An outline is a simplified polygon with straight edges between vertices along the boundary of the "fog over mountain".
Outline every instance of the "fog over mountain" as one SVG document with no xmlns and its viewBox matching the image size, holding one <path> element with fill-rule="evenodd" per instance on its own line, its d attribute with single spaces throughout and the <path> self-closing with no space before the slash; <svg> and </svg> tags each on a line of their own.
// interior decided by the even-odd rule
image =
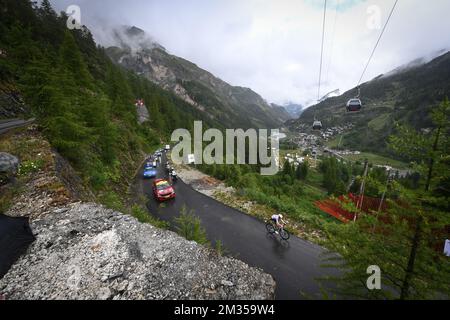
<svg viewBox="0 0 450 320">
<path fill-rule="evenodd" d="M 301 115 L 305 108 L 305 106 L 299 104 L 291 103 L 284 106 L 287 111 L 292 115 L 295 117 L 299 117 Z"/>
<path fill-rule="evenodd" d="M 306 107 L 300 104 L 296 104 L 292 102 L 288 102 L 290 103 L 287 103 L 282 106 L 281 107 L 285 109 L 290 115 L 292 118 L 296 119 L 300 117 L 305 108 Z"/>
<path fill-rule="evenodd" d="M 284 108 L 270 105 L 260 96 L 249 88 L 230 85 L 206 70 L 187 60 L 169 53 L 142 30 L 134 26 L 123 26 L 109 30 L 116 45 L 107 48 L 106 52 L 114 62 L 131 71 L 146 78 L 159 86 L 172 92 L 194 108 L 225 125 L 240 127 L 254 126 L 259 127 L 277 127 L 291 117 Z"/>
</svg>

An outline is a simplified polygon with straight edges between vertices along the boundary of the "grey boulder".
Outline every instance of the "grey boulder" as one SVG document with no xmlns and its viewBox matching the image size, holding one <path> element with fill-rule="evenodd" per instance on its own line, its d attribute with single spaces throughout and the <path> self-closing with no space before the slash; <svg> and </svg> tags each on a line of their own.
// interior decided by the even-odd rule
<svg viewBox="0 0 450 320">
<path fill-rule="evenodd" d="M 16 157 L 8 153 L 4 152 L 0 152 L 0 173 L 10 173 L 14 174 L 17 173 L 19 165 L 19 159 Z"/>
</svg>

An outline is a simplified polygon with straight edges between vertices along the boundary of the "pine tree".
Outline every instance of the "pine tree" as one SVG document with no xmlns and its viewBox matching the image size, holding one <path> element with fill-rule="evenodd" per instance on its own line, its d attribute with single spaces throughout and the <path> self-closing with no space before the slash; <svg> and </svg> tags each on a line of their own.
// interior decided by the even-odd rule
<svg viewBox="0 0 450 320">
<path fill-rule="evenodd" d="M 283 175 L 292 176 L 293 170 L 292 166 L 288 160 L 286 160 L 283 165 L 283 167 L 282 171 Z"/>
<path fill-rule="evenodd" d="M 64 32 L 62 26 L 64 25 L 50 4 L 49 0 L 43 0 L 40 6 L 37 10 L 37 15 L 41 24 L 35 29 L 35 31 L 41 40 L 47 45 L 56 48 L 60 45 L 62 41 L 64 36 Z"/>
<path fill-rule="evenodd" d="M 439 177 L 441 177 L 444 171 L 438 170 L 446 167 L 446 163 L 442 160 L 449 156 L 448 141 L 448 135 L 450 128 L 450 104 L 447 97 L 432 113 L 432 118 L 436 127 L 430 135 L 419 133 L 405 126 L 399 128 L 399 135 L 391 138 L 391 147 L 397 152 L 416 160 L 416 169 L 423 174 L 426 179 L 423 192 L 418 193 L 417 201 L 417 205 L 418 214 L 415 218 L 415 226 L 406 271 L 402 280 L 401 299 L 407 299 L 413 294 L 411 289 L 415 277 L 416 263 L 420 250 L 423 246 L 422 239 L 427 236 L 426 229 L 427 225 L 434 222 L 434 218 L 440 221 L 441 217 L 432 216 L 433 211 L 439 210 L 439 200 L 431 190 L 432 186 Z"/>
<path fill-rule="evenodd" d="M 304 163 L 299 164 L 296 170 L 296 178 L 299 180 L 306 180 L 306 179 L 308 175 L 309 169 L 309 165 L 307 161 L 302 162 Z"/>
<path fill-rule="evenodd" d="M 322 164 L 322 170 L 324 174 L 323 177 L 323 185 L 326 189 L 330 195 L 335 193 L 337 189 L 338 183 L 338 176 L 337 163 L 336 159 L 332 157 L 325 158 Z"/>
<path fill-rule="evenodd" d="M 87 88 L 91 88 L 94 86 L 92 84 L 93 80 L 84 61 L 82 57 L 79 49 L 70 31 L 67 30 L 64 35 L 64 40 L 59 51 L 61 67 L 65 68 L 68 73 L 68 77 L 74 80 L 76 84 L 82 87 Z"/>
<path fill-rule="evenodd" d="M 51 5 L 49 0 L 42 0 L 41 5 L 39 12 L 42 17 L 46 19 L 51 18 L 56 20 L 57 16 Z"/>
</svg>

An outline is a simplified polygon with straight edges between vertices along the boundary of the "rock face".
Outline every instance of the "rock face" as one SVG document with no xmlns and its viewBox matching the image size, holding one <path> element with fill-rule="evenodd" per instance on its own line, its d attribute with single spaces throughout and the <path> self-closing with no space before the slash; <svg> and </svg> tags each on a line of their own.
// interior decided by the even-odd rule
<svg viewBox="0 0 450 320">
<path fill-rule="evenodd" d="M 28 106 L 26 106 L 21 96 L 14 87 L 3 82 L 0 85 L 0 119 L 25 118 L 26 118 L 30 115 L 30 111 Z M 1 60 L 1 53 L 0 58 Z"/>
<path fill-rule="evenodd" d="M 293 117 L 291 118 L 298 119 L 301 115 L 302 113 L 305 108 L 304 106 L 300 104 L 290 103 L 283 106 L 283 108 Z"/>
<path fill-rule="evenodd" d="M 8 153 L 2 152 L 0 152 L 0 172 L 3 173 L 11 173 L 13 174 L 17 172 L 19 164 L 19 162 L 18 158 Z"/>
<path fill-rule="evenodd" d="M 147 224 L 142 224 L 132 217 L 105 208 L 97 204 L 83 203 L 75 203 L 57 209 L 40 220 L 35 220 L 30 224 L 37 240 L 32 244 L 25 255 L 21 257 L 0 282 L 0 295 L 7 299 L 270 299 L 274 297 L 275 283 L 271 276 L 232 258 L 220 257 L 209 249 L 188 241 L 172 232 L 159 229 Z"/>
<path fill-rule="evenodd" d="M 147 108 L 144 104 L 143 106 L 136 106 L 137 111 L 138 119 L 139 124 L 141 124 L 145 122 L 150 120 L 150 116 Z"/>
</svg>

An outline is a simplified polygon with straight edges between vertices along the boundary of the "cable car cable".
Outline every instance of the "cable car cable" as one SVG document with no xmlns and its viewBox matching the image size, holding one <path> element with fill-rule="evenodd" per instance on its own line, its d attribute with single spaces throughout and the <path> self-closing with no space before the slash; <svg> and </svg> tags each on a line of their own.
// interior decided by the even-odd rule
<svg viewBox="0 0 450 320">
<path fill-rule="evenodd" d="M 355 98 L 351 99 L 347 102 L 347 111 L 353 112 L 360 111 L 362 108 L 362 103 L 360 98 L 361 96 L 361 90 L 360 86 L 363 78 L 374 55 L 382 38 L 393 14 L 399 0 L 395 0 L 395 1 L 387 19 L 374 47 L 362 73 L 357 85 L 358 93 L 358 94 Z"/>
<path fill-rule="evenodd" d="M 337 0 L 337 3 L 335 9 L 335 14 L 334 21 L 332 38 L 331 45 L 329 60 L 327 65 L 326 82 L 328 82 L 329 76 L 329 72 L 331 67 L 333 54 L 334 48 L 335 38 L 338 14 L 340 7 L 340 0 Z"/>
<path fill-rule="evenodd" d="M 319 77 L 317 100 L 319 104 L 322 76 L 323 58 L 324 46 L 325 32 L 326 20 L 327 0 L 325 0 L 324 3 L 323 23 L 322 30 L 321 52 L 320 60 Z M 316 110 L 314 113 L 314 119 L 313 128 L 318 127 L 317 124 L 319 123 L 316 118 Z M 320 127 L 322 126 L 320 121 Z"/>
<path fill-rule="evenodd" d="M 323 25 L 322 34 L 321 53 L 320 63 L 319 76 L 318 95 L 317 101 L 318 99 L 319 101 L 320 97 L 321 81 L 322 73 L 323 59 L 324 43 L 325 33 L 326 19 L 327 1 L 328 0 L 325 0 L 324 3 Z"/>
<path fill-rule="evenodd" d="M 357 87 L 359 87 L 364 76 L 372 59 L 379 44 L 383 35 L 392 16 L 398 2 L 398 0 L 396 0 L 393 6 L 386 22 L 379 37 L 373 50 L 366 65 L 362 74 L 359 80 Z"/>
</svg>

